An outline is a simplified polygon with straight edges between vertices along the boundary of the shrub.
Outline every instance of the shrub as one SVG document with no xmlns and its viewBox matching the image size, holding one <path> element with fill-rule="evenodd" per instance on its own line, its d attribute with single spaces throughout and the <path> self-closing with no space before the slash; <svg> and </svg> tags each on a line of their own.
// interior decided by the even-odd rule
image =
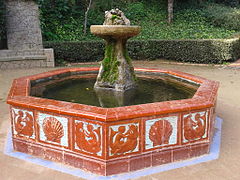
<svg viewBox="0 0 240 180">
<path fill-rule="evenodd" d="M 104 51 L 104 45 L 103 41 L 83 41 L 79 42 L 44 42 L 44 47 L 49 48 L 53 48 L 56 61 L 56 63 L 64 61 L 71 62 L 82 62 L 95 61 L 99 60 L 103 57 Z"/>
<path fill-rule="evenodd" d="M 126 10 L 126 15 L 130 20 L 139 21 L 145 17 L 147 16 L 147 12 L 146 9 L 147 9 L 142 2 L 137 2 L 133 3 L 129 4 L 129 5 Z"/>
<path fill-rule="evenodd" d="M 175 60 L 183 62 L 204 63 L 208 64 L 209 63 L 221 63 L 225 61 L 232 61 L 237 59 L 240 55 L 239 51 L 240 46 L 239 39 L 229 39 L 223 40 L 218 39 L 214 40 L 160 40 L 138 41 L 133 41 L 129 43 L 130 55 L 135 59 L 154 59 L 163 58 Z M 141 49 L 141 51 L 138 50 Z"/>
<path fill-rule="evenodd" d="M 134 59 L 147 59 L 152 60 L 162 58 L 177 60 L 183 62 L 206 63 L 221 63 L 225 61 L 231 61 L 235 60 L 239 58 L 240 52 L 240 44 L 239 39 L 235 38 L 236 39 L 226 39 L 204 40 L 137 40 L 129 41 L 128 48 L 130 56 Z M 43 46 L 54 48 L 56 61 L 60 61 L 64 60 L 70 62 L 81 62 L 98 61 L 103 59 L 104 51 L 104 45 L 103 41 L 84 41 L 80 42 L 45 42 Z"/>
<path fill-rule="evenodd" d="M 202 8 L 202 13 L 207 19 L 207 20 L 215 26 L 222 27 L 229 29 L 234 29 L 232 30 L 240 31 L 240 9 L 238 8 L 233 8 L 218 4 L 212 3 L 207 5 L 206 6 L 203 10 Z"/>
</svg>

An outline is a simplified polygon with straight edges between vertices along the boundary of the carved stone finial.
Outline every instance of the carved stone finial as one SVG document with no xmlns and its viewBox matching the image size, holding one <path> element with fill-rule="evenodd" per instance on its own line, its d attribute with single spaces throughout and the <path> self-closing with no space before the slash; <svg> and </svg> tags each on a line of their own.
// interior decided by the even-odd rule
<svg viewBox="0 0 240 180">
<path fill-rule="evenodd" d="M 104 25 L 128 25 L 129 27 L 130 23 L 129 19 L 127 19 L 123 12 L 117 8 L 115 9 L 113 9 L 109 11 L 105 11 L 105 20 L 103 24 Z"/>
</svg>

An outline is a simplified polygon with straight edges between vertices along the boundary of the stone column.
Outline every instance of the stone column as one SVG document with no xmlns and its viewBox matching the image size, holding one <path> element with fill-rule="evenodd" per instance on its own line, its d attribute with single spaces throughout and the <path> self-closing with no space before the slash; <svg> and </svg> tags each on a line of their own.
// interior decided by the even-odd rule
<svg viewBox="0 0 240 180">
<path fill-rule="evenodd" d="M 30 0 L 7 0 L 6 3 L 6 10 L 7 30 L 8 48 L 11 50 L 34 50 L 43 49 L 42 40 L 42 36 L 40 26 L 39 13 L 38 6 L 34 1 Z"/>
<path fill-rule="evenodd" d="M 54 60 L 53 49 L 43 49 L 41 29 L 40 27 L 39 12 L 38 6 L 36 2 L 32 0 L 5 0 L 6 6 L 6 16 L 7 38 L 8 50 L 0 50 L 0 69 L 24 68 L 41 67 L 54 67 Z"/>
</svg>

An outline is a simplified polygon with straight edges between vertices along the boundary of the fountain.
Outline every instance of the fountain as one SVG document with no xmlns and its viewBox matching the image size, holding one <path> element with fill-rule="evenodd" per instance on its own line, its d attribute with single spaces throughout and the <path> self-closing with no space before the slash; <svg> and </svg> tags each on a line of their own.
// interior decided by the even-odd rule
<svg viewBox="0 0 240 180">
<path fill-rule="evenodd" d="M 215 112 L 218 86 L 218 82 L 176 71 L 156 69 L 135 68 L 135 75 L 126 48 L 127 39 L 139 33 L 140 28 L 136 26 L 130 26 L 128 21 L 121 11 L 116 9 L 106 13 L 106 20 L 103 26 L 91 26 L 91 32 L 106 40 L 106 47 L 105 56 L 100 69 L 93 67 L 60 69 L 49 72 L 15 79 L 8 96 L 7 102 L 10 106 L 12 129 L 12 137 L 14 150 L 52 161 L 59 162 L 100 175 L 106 176 L 139 170 L 145 168 L 180 161 L 208 154 L 214 132 Z M 45 92 L 60 86 L 67 87 L 77 81 L 89 81 L 97 79 L 92 92 L 91 87 L 80 84 L 79 87 L 83 86 L 85 91 L 91 95 L 81 95 L 81 100 L 94 98 L 92 93 L 116 95 L 117 103 L 110 107 L 105 107 L 107 99 L 101 96 L 93 99 L 93 103 L 99 99 L 99 105 L 91 104 L 76 103 L 74 99 L 50 99 L 44 96 Z M 161 88 L 159 84 L 173 84 L 173 87 L 182 87 L 177 89 L 184 89 L 180 94 L 190 89 L 191 93 L 178 99 L 164 99 L 160 101 L 154 94 L 151 102 L 137 102 L 133 104 L 126 104 L 131 98 L 135 99 L 136 86 L 141 87 L 140 79 L 146 79 L 156 83 L 155 90 Z M 150 95 L 141 95 L 140 96 L 150 97 Z M 130 98 L 126 94 L 132 94 Z"/>
<path fill-rule="evenodd" d="M 113 9 L 113 10 L 105 12 L 105 20 L 104 25 L 92 25 L 90 29 L 92 33 L 104 39 L 105 39 L 106 43 L 105 56 L 101 64 L 101 65 L 95 86 L 95 88 L 112 88 L 117 91 L 124 91 L 136 87 L 136 81 L 133 67 L 131 61 L 130 57 L 128 55 L 126 47 L 127 39 L 131 37 L 136 36 L 140 31 L 140 26 L 130 26 L 130 22 L 125 16 L 121 10 L 117 9 Z"/>
</svg>

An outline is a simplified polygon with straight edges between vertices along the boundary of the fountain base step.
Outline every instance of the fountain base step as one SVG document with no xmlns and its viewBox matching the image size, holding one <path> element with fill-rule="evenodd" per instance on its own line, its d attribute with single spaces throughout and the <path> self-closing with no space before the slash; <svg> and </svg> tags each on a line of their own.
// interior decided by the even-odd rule
<svg viewBox="0 0 240 180">
<path fill-rule="evenodd" d="M 145 166 L 149 167 L 138 171 L 132 170 L 132 172 L 128 172 L 121 174 L 110 176 L 106 176 L 96 175 L 79 169 L 56 163 L 46 160 L 41 159 L 25 153 L 26 150 L 30 150 L 27 148 L 28 144 L 27 142 L 14 141 L 15 146 L 17 145 L 19 152 L 14 151 L 11 141 L 12 139 L 10 132 L 7 140 L 5 152 L 7 155 L 27 161 L 33 163 L 49 168 L 65 173 L 75 176 L 88 179 L 124 179 L 135 178 L 148 175 L 165 171 L 178 168 L 196 164 L 216 159 L 218 158 L 220 150 L 221 133 L 222 119 L 216 117 L 215 132 L 212 143 L 210 147 L 210 151 L 209 154 L 205 154 L 209 147 L 206 145 L 202 145 L 202 151 L 205 155 L 186 160 L 178 161 L 158 166 Z M 60 161 L 66 160 L 71 163 L 70 159 L 74 157 L 74 156 L 67 153 L 62 157 L 58 156 L 54 157 Z M 37 152 L 38 153 L 42 152 L 42 148 L 40 150 L 38 145 L 38 151 L 35 151 L 35 156 Z M 49 152 L 47 147 L 44 147 L 45 151 L 50 154 L 52 150 Z M 82 164 L 75 160 L 75 162 L 73 159 L 72 163 L 77 163 Z M 179 149 L 174 153 L 180 152 L 184 152 Z M 113 170 L 117 171 L 117 168 L 110 168 Z M 120 166 L 121 170 L 125 166 Z M 47 153 L 44 158 L 47 159 Z M 182 153 L 181 153 L 181 157 L 184 157 Z M 34 146 L 32 143 L 31 145 L 33 148 Z M 54 156 L 48 156 L 52 158 Z M 87 162 L 87 159 L 84 160 Z M 111 172 L 108 173 L 111 174 Z"/>
</svg>

